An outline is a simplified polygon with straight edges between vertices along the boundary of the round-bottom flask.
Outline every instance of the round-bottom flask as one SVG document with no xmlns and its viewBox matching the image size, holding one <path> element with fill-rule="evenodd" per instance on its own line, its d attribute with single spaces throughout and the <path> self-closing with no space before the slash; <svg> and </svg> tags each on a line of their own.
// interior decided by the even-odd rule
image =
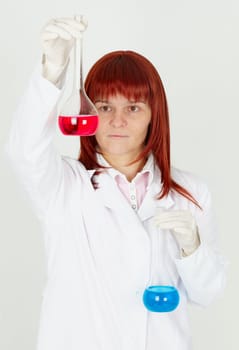
<svg viewBox="0 0 239 350">
<path fill-rule="evenodd" d="M 155 285 L 146 288 L 143 295 L 143 302 L 145 306 L 149 311 L 154 312 L 170 312 L 176 309 L 179 303 L 180 299 L 179 294 L 176 288 L 172 286 Z"/>
</svg>

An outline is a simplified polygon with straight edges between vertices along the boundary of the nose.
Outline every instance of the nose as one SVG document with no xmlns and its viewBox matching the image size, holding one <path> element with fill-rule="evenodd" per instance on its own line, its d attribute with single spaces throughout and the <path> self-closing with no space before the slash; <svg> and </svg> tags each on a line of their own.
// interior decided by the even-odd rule
<svg viewBox="0 0 239 350">
<path fill-rule="evenodd" d="M 112 127 L 118 128 L 126 126 L 127 122 L 125 117 L 123 111 L 115 111 L 113 115 L 112 116 L 110 123 Z"/>
</svg>

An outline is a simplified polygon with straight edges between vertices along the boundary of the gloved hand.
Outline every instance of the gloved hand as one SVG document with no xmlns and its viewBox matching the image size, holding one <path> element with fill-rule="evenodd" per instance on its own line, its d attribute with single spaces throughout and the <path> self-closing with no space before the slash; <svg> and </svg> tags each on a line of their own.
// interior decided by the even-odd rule
<svg viewBox="0 0 239 350">
<path fill-rule="evenodd" d="M 190 255 L 199 247 L 200 243 L 200 239 L 198 229 L 196 222 L 194 218 L 190 212 L 185 210 L 171 211 L 165 211 L 159 210 L 155 217 L 155 222 L 157 227 L 161 229 L 167 229 L 171 231 L 177 242 L 182 252 L 182 256 L 186 257 Z"/>
<path fill-rule="evenodd" d="M 81 16 L 76 16 L 73 18 L 67 18 L 51 19 L 44 27 L 41 33 L 41 42 L 43 54 L 42 59 L 42 73 L 43 77 L 50 81 L 58 87 L 61 87 L 62 81 L 65 75 L 66 70 L 69 62 L 70 53 L 74 44 L 74 39 L 80 38 L 82 34 L 87 27 L 87 21 Z"/>
</svg>

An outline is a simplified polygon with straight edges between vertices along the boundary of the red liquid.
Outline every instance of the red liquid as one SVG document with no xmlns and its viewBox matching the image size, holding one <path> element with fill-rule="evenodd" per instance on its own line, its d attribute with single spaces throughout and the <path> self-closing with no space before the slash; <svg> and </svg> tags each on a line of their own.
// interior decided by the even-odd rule
<svg viewBox="0 0 239 350">
<path fill-rule="evenodd" d="M 98 116 L 96 115 L 77 115 L 73 116 L 69 115 L 60 115 L 58 119 L 58 121 L 60 129 L 64 135 L 72 135 L 87 136 L 94 135 L 96 131 L 98 124 Z"/>
</svg>

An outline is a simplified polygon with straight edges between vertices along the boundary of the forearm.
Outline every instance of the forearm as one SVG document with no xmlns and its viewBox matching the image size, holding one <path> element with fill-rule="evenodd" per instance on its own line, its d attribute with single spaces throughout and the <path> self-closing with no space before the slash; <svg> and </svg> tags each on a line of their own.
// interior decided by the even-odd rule
<svg viewBox="0 0 239 350">
<path fill-rule="evenodd" d="M 200 247 L 191 255 L 181 259 L 176 259 L 175 262 L 177 270 L 187 292 L 188 297 L 190 301 L 203 306 L 207 306 L 208 305 L 221 295 L 225 287 L 225 279 L 227 262 L 224 257 L 222 257 L 220 253 L 213 251 L 206 243 L 201 243 Z"/>
<path fill-rule="evenodd" d="M 196 209 L 195 214 L 195 218 L 197 225 L 200 238 L 200 245 L 194 252 L 194 253 L 175 262 L 177 269 L 187 291 L 188 296 L 191 301 L 204 306 L 208 305 L 215 299 L 222 294 L 225 288 L 227 261 L 223 256 L 220 251 L 219 237 L 211 202 L 211 195 L 206 185 L 204 184 L 200 184 L 196 197 L 199 199 L 202 209 Z"/>
<path fill-rule="evenodd" d="M 61 91 L 56 88 L 56 87 L 41 76 L 41 66 L 39 65 L 34 72 L 29 82 L 27 89 L 21 99 L 14 116 L 7 145 L 8 154 L 12 157 L 31 158 L 33 153 L 36 152 L 43 137 L 44 137 L 44 142 L 51 143 L 54 135 L 56 116 L 56 104 L 59 98 Z"/>
<path fill-rule="evenodd" d="M 15 113 L 6 148 L 7 153 L 14 167 L 24 186 L 34 201 L 37 199 L 39 205 L 43 207 L 47 206 L 47 201 L 50 197 L 49 190 L 50 188 L 52 193 L 61 174 L 61 161 L 60 157 L 54 149 L 53 140 L 55 134 L 56 114 L 56 105 L 61 93 L 53 84 L 41 77 L 40 71 L 41 67 L 39 66 L 34 73 Z M 37 194 L 41 191 L 41 195 Z"/>
</svg>

